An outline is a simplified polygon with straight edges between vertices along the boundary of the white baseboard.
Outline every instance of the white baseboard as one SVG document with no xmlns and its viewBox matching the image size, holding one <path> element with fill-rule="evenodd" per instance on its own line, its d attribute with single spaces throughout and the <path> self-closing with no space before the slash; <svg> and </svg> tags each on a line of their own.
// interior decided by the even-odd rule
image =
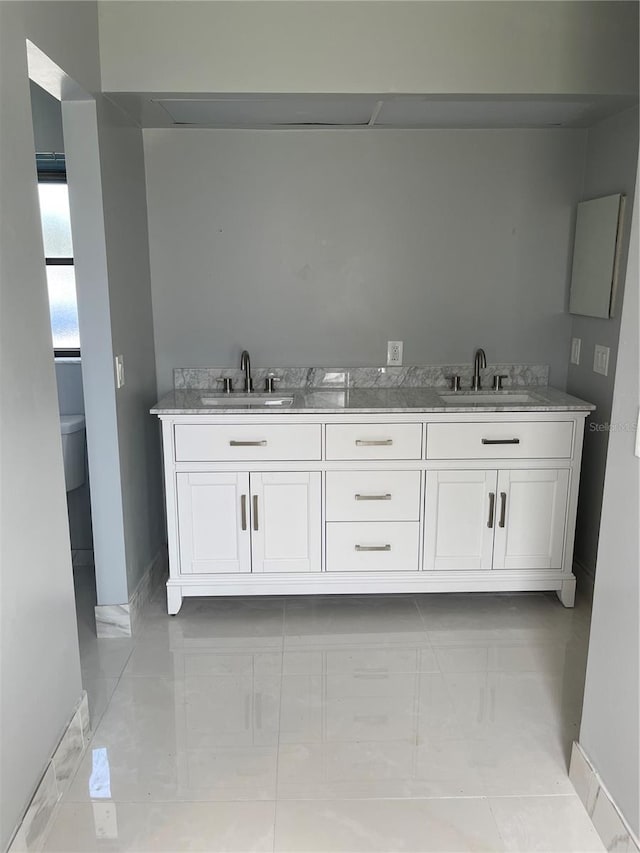
<svg viewBox="0 0 640 853">
<path fill-rule="evenodd" d="M 572 783 L 606 849 L 611 853 L 640 853 L 640 843 L 628 826 L 597 772 L 578 743 L 573 742 L 569 774 Z"/>
<path fill-rule="evenodd" d="M 8 853 L 32 853 L 41 849 L 51 823 L 56 805 L 73 778 L 91 737 L 90 719 L 86 691 L 82 696 L 66 729 L 55 751 L 48 764 L 9 847 Z"/>
</svg>

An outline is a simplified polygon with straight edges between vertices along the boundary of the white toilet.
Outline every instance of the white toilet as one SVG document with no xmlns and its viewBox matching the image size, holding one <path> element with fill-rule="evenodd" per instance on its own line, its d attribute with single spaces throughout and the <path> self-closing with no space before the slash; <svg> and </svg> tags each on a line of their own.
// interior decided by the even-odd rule
<svg viewBox="0 0 640 853">
<path fill-rule="evenodd" d="M 66 488 L 67 493 L 79 487 L 86 481 L 86 456 L 85 447 L 86 443 L 85 426 L 85 418 L 83 414 L 73 414 L 69 415 L 60 415 L 60 419 Z"/>
</svg>

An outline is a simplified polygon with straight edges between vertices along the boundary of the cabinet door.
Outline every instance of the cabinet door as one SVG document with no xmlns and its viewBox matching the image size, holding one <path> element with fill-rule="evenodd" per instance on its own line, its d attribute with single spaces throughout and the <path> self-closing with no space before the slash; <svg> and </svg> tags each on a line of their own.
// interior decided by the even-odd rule
<svg viewBox="0 0 640 853">
<path fill-rule="evenodd" d="M 562 565 L 569 480 L 569 469 L 549 470 L 504 470 L 499 472 L 498 479 L 494 557 L 494 569 L 559 569 Z"/>
<path fill-rule="evenodd" d="M 177 492 L 180 562 L 180 573 L 235 573 L 251 571 L 249 516 L 249 473 L 177 473 Z"/>
<path fill-rule="evenodd" d="M 252 473 L 250 477 L 251 483 L 251 524 L 253 572 L 301 572 L 320 571 L 321 565 L 321 477 L 320 473 L 279 472 L 275 473 Z"/>
<path fill-rule="evenodd" d="M 442 470 L 427 472 L 425 524 L 424 568 L 428 570 L 449 569 L 490 569 L 492 565 L 492 555 L 495 517 L 497 472 L 493 470 Z"/>
</svg>

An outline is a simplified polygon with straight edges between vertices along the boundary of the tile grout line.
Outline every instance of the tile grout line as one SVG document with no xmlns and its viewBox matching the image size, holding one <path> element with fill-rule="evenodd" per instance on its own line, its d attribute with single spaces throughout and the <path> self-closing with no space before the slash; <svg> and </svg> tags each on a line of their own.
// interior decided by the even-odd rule
<svg viewBox="0 0 640 853">
<path fill-rule="evenodd" d="M 282 817 L 286 817 L 287 803 L 343 800 L 341 796 L 321 796 L 313 795 L 309 796 L 279 797 L 279 751 L 283 743 L 281 739 L 281 731 L 283 720 L 283 683 L 285 674 L 284 665 L 284 655 L 287 648 L 286 644 L 287 619 L 288 609 L 292 609 L 294 617 L 296 610 L 294 603 L 295 599 L 283 599 L 281 609 L 281 647 L 280 651 L 281 661 L 277 725 L 275 779 L 275 789 L 273 798 L 266 798 L 263 802 L 271 802 L 273 806 L 271 817 L 273 832 L 273 851 L 279 849 L 276 833 L 279 808 L 284 811 Z M 492 804 L 500 800 L 520 799 L 525 800 L 545 799 L 549 800 L 566 799 L 573 798 L 572 794 L 558 792 L 546 793 L 532 793 L 523 794 L 497 794 L 481 793 L 477 794 L 441 796 L 436 795 L 428 796 L 419 795 L 412 797 L 400 796 L 367 796 L 345 797 L 344 802 L 358 801 L 369 802 L 394 800 L 422 802 L 426 801 L 469 800 L 476 802 L 484 800 L 488 801 L 491 817 L 497 837 L 502 844 L 506 846 L 496 818 Z M 110 709 L 114 695 L 122 681 L 132 677 L 124 674 L 133 654 L 144 642 L 144 631 L 135 638 L 117 675 L 114 679 L 115 685 L 108 701 L 105 706 L 101 720 Z M 421 629 L 426 619 L 418 603 L 418 596 L 412 595 L 411 599 L 418 612 L 420 622 L 415 636 L 422 635 L 426 638 L 426 645 L 433 649 L 432 641 L 428 632 Z M 445 672 L 442 665 L 436 659 L 437 671 L 440 675 L 472 675 L 486 674 L 495 670 L 451 672 Z M 237 800 L 230 796 L 230 798 L 209 800 L 193 800 L 193 802 L 201 803 L 248 802 L 244 797 Z M 147 800 L 127 799 L 118 802 L 135 804 L 148 802 Z M 156 678 L 157 676 L 149 675 L 147 676 L 135 676 L 135 678 Z M 165 801 L 171 803 L 177 802 L 173 797 Z M 533 670 L 528 674 L 543 674 Z M 154 799 L 155 804 L 163 801 Z M 494 672 L 501 673 L 503 669 L 499 669 Z M 282 833 L 286 832 L 286 827 L 283 827 Z M 180 802 L 191 802 L 191 799 Z M 56 823 L 58 813 L 56 809 Z M 90 737 L 93 739 L 94 731 Z M 78 775 L 76 770 L 74 778 Z M 456 649 L 455 644 L 451 649 Z M 390 613 L 389 619 L 393 618 Z M 152 635 L 147 635 L 152 639 Z M 414 672 L 413 668 L 409 671 Z"/>
<path fill-rule="evenodd" d="M 85 754 L 87 753 L 94 739 L 96 732 L 99 727 L 111 704 L 123 676 L 123 674 L 136 647 L 136 643 L 134 642 L 120 670 L 119 674 L 115 679 L 116 682 L 103 710 L 99 721 L 95 727 L 91 725 L 89 737 L 86 744 Z M 77 777 L 82 762 L 79 762 L 72 776 L 69 781 L 66 791 L 59 800 L 60 804 L 66 797 Z M 105 681 L 110 677 L 104 676 Z M 96 638 L 97 642 L 101 638 Z"/>
<path fill-rule="evenodd" d="M 487 805 L 496 830 L 498 836 L 501 840 L 505 852 L 508 848 L 507 847 L 506 841 L 501 831 L 496 818 L 491 800 L 491 797 L 487 796 L 486 799 Z"/>
</svg>

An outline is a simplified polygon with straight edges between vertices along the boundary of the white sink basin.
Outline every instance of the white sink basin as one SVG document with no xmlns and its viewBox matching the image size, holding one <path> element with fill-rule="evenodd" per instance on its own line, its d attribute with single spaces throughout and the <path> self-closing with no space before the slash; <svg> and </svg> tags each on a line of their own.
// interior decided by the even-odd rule
<svg viewBox="0 0 640 853">
<path fill-rule="evenodd" d="M 502 405 L 514 405 L 524 403 L 534 403 L 539 401 L 527 393 L 507 392 L 476 392 L 474 393 L 463 393 L 444 395 L 439 395 L 446 405 L 457 406 Z"/>
<path fill-rule="evenodd" d="M 227 408 L 270 407 L 288 407 L 292 405 L 293 401 L 293 396 L 285 396 L 270 394 L 265 394 L 253 393 L 249 394 L 237 393 L 229 393 L 231 394 L 209 395 L 205 395 L 201 396 L 201 403 L 205 406 Z"/>
</svg>

